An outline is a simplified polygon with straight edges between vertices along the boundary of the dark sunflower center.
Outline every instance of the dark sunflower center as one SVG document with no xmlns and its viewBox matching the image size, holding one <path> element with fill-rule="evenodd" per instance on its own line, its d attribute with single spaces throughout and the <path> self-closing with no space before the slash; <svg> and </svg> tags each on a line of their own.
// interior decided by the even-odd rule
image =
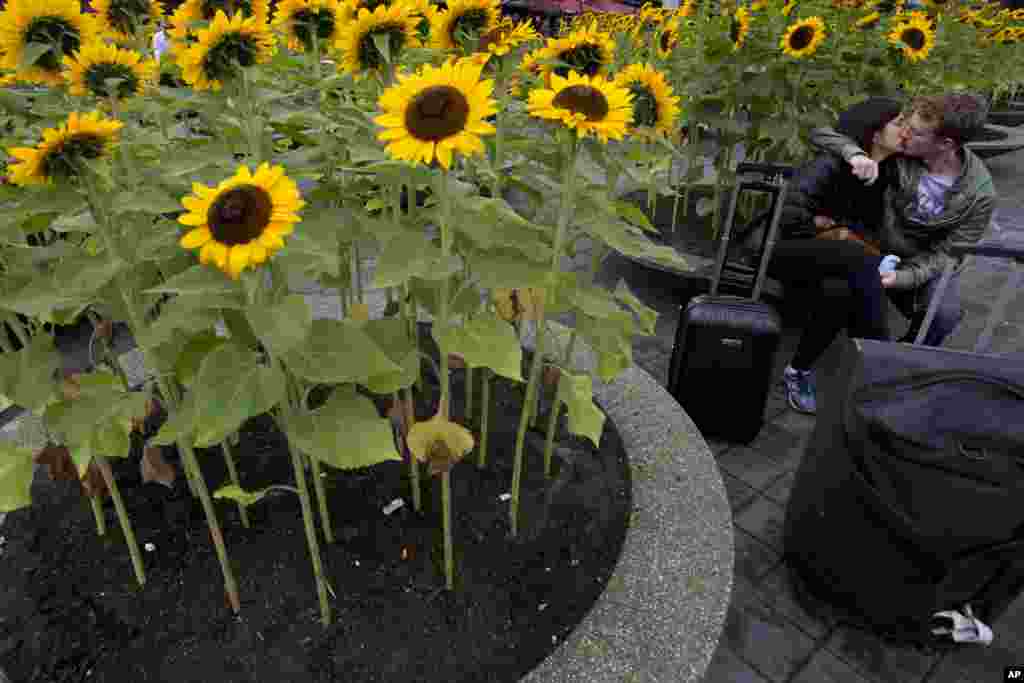
<svg viewBox="0 0 1024 683">
<path fill-rule="evenodd" d="M 335 18 L 333 12 L 326 8 L 320 8 L 319 10 L 301 9 L 293 15 L 293 26 L 294 34 L 307 50 L 311 51 L 313 47 L 313 40 L 314 30 L 320 46 L 324 46 L 327 39 L 332 35 L 335 25 Z"/>
<path fill-rule="evenodd" d="M 573 85 L 560 91 L 553 100 L 553 104 L 557 107 L 584 115 L 588 121 L 599 121 L 605 118 L 609 112 L 609 107 L 606 97 L 598 90 L 586 85 Z"/>
<path fill-rule="evenodd" d="M 251 37 L 238 33 L 231 33 L 223 36 L 218 43 L 209 49 L 203 61 L 202 67 L 207 79 L 223 81 L 232 78 L 237 72 L 238 67 L 248 67 L 255 64 L 257 53 L 257 46 Z"/>
<path fill-rule="evenodd" d="M 921 50 L 924 46 L 926 41 L 925 36 L 922 30 L 915 27 L 907 28 L 901 33 L 901 41 L 914 50 Z"/>
<path fill-rule="evenodd" d="M 483 51 L 487 51 L 493 45 L 500 45 L 504 39 L 506 32 L 500 27 L 489 32 L 480 38 L 478 50 Z"/>
<path fill-rule="evenodd" d="M 463 93 L 453 86 L 437 85 L 426 88 L 415 96 L 406 110 L 405 125 L 412 136 L 420 140 L 435 142 L 445 139 L 464 130 L 469 117 L 469 102 Z"/>
<path fill-rule="evenodd" d="M 383 24 L 366 33 L 361 39 L 359 45 L 359 60 L 362 68 L 370 70 L 381 68 L 386 62 L 384 56 L 377 47 L 373 35 L 388 35 L 388 48 L 391 54 L 391 58 L 393 61 L 405 45 L 405 33 L 403 25 L 395 24 Z"/>
<path fill-rule="evenodd" d="M 229 18 L 233 17 L 235 13 L 241 11 L 245 17 L 249 17 L 253 16 L 252 4 L 251 0 L 203 0 L 202 7 L 202 15 L 205 21 L 209 21 L 213 20 L 218 10 L 224 11 Z"/>
<path fill-rule="evenodd" d="M 659 41 L 660 48 L 664 53 L 670 50 L 674 47 L 675 41 L 674 33 L 670 30 L 666 30 L 661 33 Z"/>
<path fill-rule="evenodd" d="M 488 13 L 482 9 L 472 9 L 465 12 L 455 19 L 451 26 L 451 37 L 453 41 L 461 45 L 466 41 L 475 41 L 487 26 L 488 22 Z"/>
<path fill-rule="evenodd" d="M 121 83 L 117 83 L 115 96 L 121 100 L 136 94 L 139 84 L 138 79 L 134 72 L 126 65 L 106 62 L 95 64 L 87 68 L 84 75 L 84 81 L 89 91 L 98 97 L 106 98 L 112 96 L 105 80 L 110 79 L 121 79 Z"/>
<path fill-rule="evenodd" d="M 730 25 L 730 40 L 735 44 L 739 42 L 741 37 L 741 24 L 736 18 L 732 18 Z"/>
<path fill-rule="evenodd" d="M 224 192 L 213 203 L 207 213 L 208 225 L 215 240 L 229 246 L 248 243 L 259 237 L 269 224 L 273 207 L 271 198 L 264 189 L 251 185 L 243 185 Z"/>
<path fill-rule="evenodd" d="M 52 46 L 52 50 L 40 56 L 35 62 L 35 66 L 50 71 L 59 71 L 62 56 L 71 54 L 80 48 L 80 35 L 77 29 L 70 23 L 61 17 L 43 16 L 32 20 L 24 34 L 25 43 L 40 43 Z"/>
<path fill-rule="evenodd" d="M 634 113 L 633 120 L 635 126 L 655 127 L 658 119 L 657 115 L 658 111 L 657 100 L 651 91 L 644 85 L 638 83 L 634 83 L 629 86 L 630 91 L 633 95 L 633 109 Z"/>
<path fill-rule="evenodd" d="M 97 136 L 90 134 L 84 134 L 71 137 L 55 148 L 46 156 L 42 163 L 42 170 L 46 177 L 61 180 L 69 179 L 77 177 L 81 160 L 98 158 L 103 154 L 104 140 Z"/>
<path fill-rule="evenodd" d="M 590 77 L 596 76 L 604 65 L 601 48 L 597 45 L 585 43 L 561 53 L 558 57 L 560 61 L 565 62 L 568 66 L 556 67 L 553 72 L 562 77 L 567 76 L 571 69 Z"/>
<path fill-rule="evenodd" d="M 811 44 L 815 34 L 815 29 L 810 26 L 801 26 L 791 34 L 789 43 L 792 50 L 802 50 Z"/>
<path fill-rule="evenodd" d="M 116 29 L 125 35 L 133 35 L 137 29 L 147 23 L 149 19 L 149 2 L 145 0 L 112 0 L 107 13 L 107 21 Z"/>
<path fill-rule="evenodd" d="M 898 7 L 898 0 L 882 0 L 876 5 L 876 9 L 879 13 L 887 15 L 893 13 Z"/>
</svg>

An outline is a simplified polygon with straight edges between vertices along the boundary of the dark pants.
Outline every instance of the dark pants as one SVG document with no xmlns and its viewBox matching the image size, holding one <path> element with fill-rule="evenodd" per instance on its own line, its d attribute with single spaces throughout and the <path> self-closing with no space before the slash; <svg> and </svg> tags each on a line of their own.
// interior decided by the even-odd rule
<svg viewBox="0 0 1024 683">
<path fill-rule="evenodd" d="M 938 278 L 915 290 L 887 290 L 882 287 L 878 269 L 881 257 L 868 255 L 862 247 L 852 242 L 809 239 L 792 239 L 778 241 L 768 267 L 768 274 L 784 284 L 787 300 L 806 317 L 806 324 L 791 365 L 799 369 L 809 369 L 835 339 L 841 329 L 846 328 L 850 337 L 883 340 L 891 339 L 887 313 L 888 299 L 911 320 L 911 328 L 905 340 L 912 341 L 923 319 Z M 961 317 L 957 278 L 953 278 L 925 341 L 926 345 L 938 345 L 955 327 Z M 839 287 L 826 286 L 826 280 L 840 280 Z"/>
</svg>

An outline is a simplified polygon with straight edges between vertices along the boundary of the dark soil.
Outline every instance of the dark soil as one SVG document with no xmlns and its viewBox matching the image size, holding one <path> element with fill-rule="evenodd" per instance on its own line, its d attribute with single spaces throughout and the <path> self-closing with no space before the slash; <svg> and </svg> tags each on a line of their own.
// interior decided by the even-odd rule
<svg viewBox="0 0 1024 683">
<path fill-rule="evenodd" d="M 551 653 L 583 617 L 605 587 L 620 554 L 631 503 L 628 464 L 619 435 L 608 420 L 599 449 L 566 433 L 563 415 L 552 480 L 545 481 L 541 469 L 542 433 L 528 434 L 518 539 L 509 539 L 508 503 L 498 498 L 510 489 L 513 444 L 525 386 L 497 378 L 493 383 L 488 464 L 479 470 L 474 455 L 454 467 L 451 475 L 457 575 L 455 592 L 444 591 L 439 479 L 425 479 L 422 515 L 412 510 L 407 464 L 391 462 L 349 473 L 326 468 L 326 481 L 336 543 L 319 542 L 332 590 L 333 625 L 323 630 L 297 495 L 273 494 L 248 509 L 253 527 L 244 529 L 234 503 L 214 501 L 243 602 L 239 618 L 227 608 L 220 571 L 198 499 L 192 499 L 182 476 L 173 489 L 139 480 L 140 437 L 131 458 L 112 461 L 140 546 L 154 544 L 152 552 L 143 551 L 148 583 L 139 589 L 111 502 L 106 500 L 107 537 L 98 539 L 90 507 L 75 483 L 50 481 L 44 472 L 35 476 L 32 507 L 9 514 L 3 532 L 7 540 L 0 566 L 0 662 L 14 683 L 90 681 L 255 682 L 376 681 L 516 681 Z M 293 470 L 270 416 L 259 416 L 244 425 L 237 460 L 244 488 L 255 489 L 275 483 L 294 485 Z M 220 452 L 212 450 L 198 453 L 206 481 L 212 490 L 228 479 Z M 438 392 L 428 373 L 428 396 L 417 395 L 417 418 L 430 417 Z M 463 370 L 453 371 L 453 416 L 462 416 Z M 406 505 L 388 516 L 381 509 L 398 497 Z M 542 402 L 539 429 L 546 425 L 547 400 Z M 177 466 L 177 454 L 165 450 L 166 458 Z M 159 418 L 147 425 L 147 434 L 155 432 Z"/>
</svg>

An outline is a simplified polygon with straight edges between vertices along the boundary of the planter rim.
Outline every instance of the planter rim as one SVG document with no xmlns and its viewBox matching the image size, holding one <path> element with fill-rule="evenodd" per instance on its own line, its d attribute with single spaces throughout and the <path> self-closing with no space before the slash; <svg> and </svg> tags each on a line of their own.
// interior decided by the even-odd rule
<svg viewBox="0 0 1024 683">
<path fill-rule="evenodd" d="M 715 458 L 700 433 L 678 403 L 645 371 L 633 365 L 609 383 L 594 379 L 593 396 L 618 431 L 630 460 L 635 516 L 627 533 L 620 558 L 606 588 L 585 617 L 548 658 L 522 679 L 526 683 L 619 683 L 631 675 L 660 683 L 700 682 L 718 645 L 730 599 L 733 578 L 734 546 L 731 508 Z M 589 371 L 596 366 L 593 352 L 578 339 L 572 367 Z M 533 325 L 523 335 L 524 345 L 532 350 L 535 334 Z M 552 321 L 553 333 L 565 339 L 569 328 Z"/>
</svg>

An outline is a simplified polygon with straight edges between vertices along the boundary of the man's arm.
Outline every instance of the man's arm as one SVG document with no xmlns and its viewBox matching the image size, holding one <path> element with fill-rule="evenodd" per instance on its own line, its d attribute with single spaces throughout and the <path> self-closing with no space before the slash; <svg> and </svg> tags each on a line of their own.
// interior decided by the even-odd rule
<svg viewBox="0 0 1024 683">
<path fill-rule="evenodd" d="M 907 259 L 900 263 L 891 286 L 895 289 L 911 289 L 919 287 L 941 273 L 950 257 L 949 252 L 950 245 L 961 242 L 974 243 L 980 240 L 991 221 L 995 206 L 995 195 L 985 195 L 978 198 L 973 206 L 963 219 L 952 228 L 945 238 L 935 243 L 929 250 Z"/>
<path fill-rule="evenodd" d="M 866 152 L 858 146 L 853 139 L 828 127 L 820 127 L 812 130 L 810 136 L 810 143 L 819 149 L 839 156 L 849 162 L 854 175 L 870 185 L 878 178 L 878 164 L 868 156 Z"/>
</svg>

